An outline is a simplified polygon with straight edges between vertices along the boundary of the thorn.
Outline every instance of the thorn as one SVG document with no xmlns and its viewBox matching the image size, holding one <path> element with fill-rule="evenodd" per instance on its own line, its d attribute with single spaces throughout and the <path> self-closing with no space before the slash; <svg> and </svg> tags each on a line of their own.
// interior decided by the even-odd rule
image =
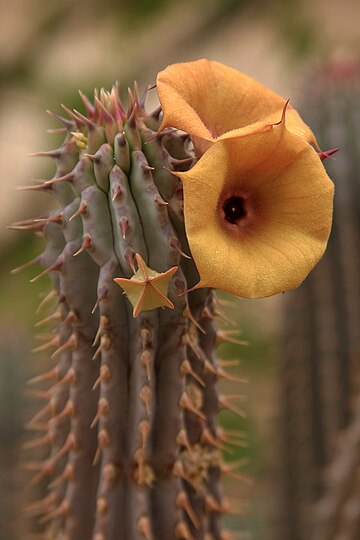
<svg viewBox="0 0 360 540">
<path fill-rule="evenodd" d="M 192 535 L 188 526 L 185 521 L 180 521 L 176 526 L 175 530 L 175 534 L 176 538 L 184 540 L 195 540 L 195 539 Z"/>
<path fill-rule="evenodd" d="M 127 217 L 123 216 L 122 216 L 119 221 L 119 225 L 121 230 L 122 236 L 122 237 L 125 241 L 126 233 L 128 232 L 129 226 L 129 222 Z"/>
<path fill-rule="evenodd" d="M 203 372 L 212 374 L 213 375 L 217 376 L 217 370 L 215 366 L 206 358 L 205 357 L 203 368 Z"/>
<path fill-rule="evenodd" d="M 110 441 L 109 435 L 106 429 L 101 429 L 98 434 L 98 447 L 94 458 L 93 463 L 94 466 L 98 464 L 103 449 L 107 447 L 109 445 Z"/>
<path fill-rule="evenodd" d="M 68 129 L 64 127 L 65 128 L 58 128 L 46 129 L 46 132 L 50 134 L 63 134 L 68 132 Z M 72 127 L 74 127 L 73 125 Z"/>
<path fill-rule="evenodd" d="M 53 347 L 58 347 L 60 342 L 60 340 L 59 336 L 55 336 L 54 338 L 47 342 L 46 343 L 34 348 L 31 352 L 36 353 L 44 351 Z"/>
<path fill-rule="evenodd" d="M 103 496 L 101 496 L 97 498 L 96 503 L 96 511 L 98 515 L 102 516 L 106 515 L 106 514 L 108 510 L 108 504 L 106 498 Z"/>
<path fill-rule="evenodd" d="M 184 467 L 182 461 L 179 459 L 177 459 L 174 464 L 173 469 L 173 474 L 178 477 L 187 480 L 188 478 L 186 474 L 185 473 Z"/>
<path fill-rule="evenodd" d="M 135 253 L 133 249 L 129 247 L 125 249 L 124 254 L 124 258 L 134 274 L 136 273 L 135 264 Z"/>
<path fill-rule="evenodd" d="M 77 119 L 85 125 L 89 131 L 95 128 L 96 126 L 96 124 L 91 120 L 90 119 L 79 112 L 77 110 L 73 109 L 73 113 Z"/>
<path fill-rule="evenodd" d="M 175 168 L 183 166 L 183 165 L 192 164 L 195 159 L 195 157 L 191 156 L 188 157 L 183 159 L 177 159 L 172 157 L 170 158 L 170 162 L 171 166 L 175 169 Z"/>
<path fill-rule="evenodd" d="M 317 152 L 317 153 L 320 159 L 323 160 L 327 158 L 330 158 L 332 154 L 333 154 L 339 151 L 340 149 L 340 147 L 338 147 L 331 149 L 332 150 Z"/>
<path fill-rule="evenodd" d="M 62 149 L 61 148 L 57 148 L 59 149 L 56 149 L 48 151 L 40 151 L 27 154 L 30 156 L 28 157 L 48 157 L 56 159 L 60 158 L 62 153 Z"/>
<path fill-rule="evenodd" d="M 26 394 L 30 396 L 35 397 L 42 399 L 48 400 L 49 399 L 51 395 L 50 391 L 32 389 L 28 389 L 27 391 L 26 389 Z"/>
<path fill-rule="evenodd" d="M 30 422 L 25 425 L 25 429 L 29 430 L 30 431 L 47 431 L 48 429 L 48 423 L 43 422 L 45 423 L 38 422 L 30 423 Z"/>
<path fill-rule="evenodd" d="M 218 362 L 219 366 L 226 368 L 227 367 L 239 367 L 241 364 L 240 360 L 234 360 L 218 359 Z M 246 380 L 247 382 L 247 379 L 243 379 Z"/>
<path fill-rule="evenodd" d="M 200 526 L 200 523 L 198 518 L 192 507 L 188 497 L 185 491 L 181 490 L 178 494 L 176 498 L 176 505 L 184 510 L 194 526 L 197 530 Z"/>
<path fill-rule="evenodd" d="M 76 349 L 78 345 L 76 333 L 72 333 L 68 340 L 62 345 L 58 347 L 56 351 L 51 355 L 51 359 L 55 358 L 59 354 L 65 350 L 70 349 L 68 348 Z"/>
<path fill-rule="evenodd" d="M 34 377 L 27 381 L 28 386 L 29 385 L 33 385 L 43 381 L 50 380 L 58 380 L 59 378 L 59 369 L 57 366 L 45 373 Z"/>
<path fill-rule="evenodd" d="M 145 350 L 141 353 L 140 358 L 141 362 L 144 366 L 146 370 L 147 374 L 148 381 L 150 382 L 151 378 L 151 370 L 153 362 L 153 356 L 149 350 Z"/>
<path fill-rule="evenodd" d="M 16 186 L 15 189 L 19 191 L 37 191 L 48 190 L 52 189 L 52 186 L 48 184 L 47 180 L 46 182 L 43 183 L 39 185 L 31 186 Z"/>
<path fill-rule="evenodd" d="M 137 529 L 140 534 L 147 540 L 153 540 L 153 536 L 151 530 L 151 525 L 149 516 L 145 515 L 142 515 L 137 522 Z"/>
<path fill-rule="evenodd" d="M 248 485 L 248 486 L 252 486 L 254 484 L 253 483 L 252 479 L 247 476 L 237 472 L 233 470 L 236 466 L 230 465 L 223 463 L 222 462 L 221 468 L 221 472 L 225 475 L 236 479 Z"/>
<path fill-rule="evenodd" d="M 46 224 L 42 223 L 37 223 L 34 221 L 31 223 L 29 223 L 25 225 L 18 225 L 14 224 L 6 227 L 6 229 L 10 230 L 23 231 L 27 231 L 42 232 Z"/>
<path fill-rule="evenodd" d="M 62 176 L 53 178 L 54 179 L 47 180 L 44 185 L 47 186 L 51 186 L 54 184 L 64 182 L 64 181 L 72 183 L 75 177 L 75 173 L 73 171 Z"/>
<path fill-rule="evenodd" d="M 80 320 L 77 314 L 72 310 L 70 310 L 65 318 L 62 322 L 61 324 L 77 324 L 81 321 Z"/>
<path fill-rule="evenodd" d="M 29 486 L 32 487 L 36 485 L 39 482 L 45 477 L 54 474 L 54 469 L 53 464 L 48 461 L 43 463 L 39 462 L 33 462 L 34 468 L 33 470 L 38 470 L 37 474 L 34 475 L 29 482 Z M 27 470 L 31 470 L 31 468 L 27 468 L 25 469 Z M 32 463 L 29 463 L 30 467 L 31 467 Z"/>
<path fill-rule="evenodd" d="M 106 316 L 102 315 L 101 317 L 100 315 L 100 323 L 95 336 L 92 346 L 93 347 L 97 344 L 101 336 L 105 326 L 106 325 L 108 321 Z"/>
<path fill-rule="evenodd" d="M 31 266 L 36 264 L 40 264 L 41 258 L 41 256 L 39 256 L 11 270 L 10 273 L 14 275 Z"/>
<path fill-rule="evenodd" d="M 147 164 L 148 163 L 143 163 L 141 166 L 142 171 L 146 174 L 156 169 L 153 167 Z M 160 204 L 166 205 L 169 203 L 167 203 L 162 199 L 160 195 L 156 194 L 155 194 L 154 198 L 155 202 L 157 202 Z"/>
<path fill-rule="evenodd" d="M 51 272 L 56 271 L 61 272 L 63 265 L 63 257 L 60 255 L 56 261 L 52 265 L 36 276 L 30 280 L 30 283 L 33 283 L 42 277 L 46 275 Z"/>
<path fill-rule="evenodd" d="M 207 427 L 204 427 L 201 433 L 200 440 L 201 444 L 209 444 L 220 449 L 224 451 L 228 451 L 228 448 L 215 438 Z"/>
<path fill-rule="evenodd" d="M 108 414 L 109 410 L 109 404 L 107 400 L 108 399 L 101 397 L 98 404 L 98 409 L 96 414 L 90 426 L 90 430 L 94 428 L 98 422 L 101 416 L 104 416 Z"/>
<path fill-rule="evenodd" d="M 114 201 L 119 198 L 120 198 L 121 194 L 121 189 L 120 185 L 118 186 L 116 186 L 112 191 L 112 201 Z"/>
<path fill-rule="evenodd" d="M 28 442 L 24 443 L 22 447 L 24 450 L 28 450 L 39 447 L 48 445 L 53 444 L 54 441 L 52 436 L 48 433 L 47 434 L 41 437 Z"/>
<path fill-rule="evenodd" d="M 41 310 L 49 301 L 59 295 L 55 289 L 52 289 L 42 300 L 36 310 L 35 313 L 38 314 Z"/>
<path fill-rule="evenodd" d="M 236 322 L 231 319 L 228 317 L 222 312 L 218 310 L 216 310 L 214 314 L 214 315 L 220 319 L 221 319 L 225 322 L 231 325 L 232 326 L 236 326 Z"/>
<path fill-rule="evenodd" d="M 69 502 L 65 499 L 56 509 L 48 513 L 39 520 L 39 523 L 42 524 L 46 523 L 55 518 L 60 518 L 60 517 L 68 515 L 70 508 Z"/>
<path fill-rule="evenodd" d="M 78 92 L 79 94 L 86 111 L 89 117 L 93 116 L 94 112 L 94 107 L 90 100 L 89 99 L 83 92 L 79 90 Z"/>
<path fill-rule="evenodd" d="M 72 463 L 68 463 L 65 467 L 62 473 L 56 478 L 52 481 L 50 482 L 48 488 L 53 489 L 60 485 L 63 481 L 69 481 L 73 479 L 74 477 L 74 466 Z"/>
<path fill-rule="evenodd" d="M 101 382 L 107 382 L 110 380 L 111 376 L 110 368 L 105 364 L 102 364 L 100 368 L 100 374 L 96 381 L 95 382 L 92 389 L 94 390 L 99 386 Z"/>
<path fill-rule="evenodd" d="M 231 411 L 236 414 L 242 418 L 246 418 L 247 416 L 246 412 L 230 403 L 225 396 L 221 395 L 219 395 L 218 400 L 219 405 L 223 408 L 225 408 Z"/>
<path fill-rule="evenodd" d="M 169 244 L 171 248 L 175 250 L 182 256 L 187 259 L 191 259 L 191 257 L 182 251 L 180 242 L 176 237 L 172 237 L 170 240 Z"/>
<path fill-rule="evenodd" d="M 199 323 L 192 314 L 189 307 L 187 305 L 183 312 L 183 315 L 189 319 L 196 327 L 200 331 L 205 335 L 206 333 L 205 331 Z"/>
<path fill-rule="evenodd" d="M 61 104 L 61 106 L 63 109 L 68 115 L 75 123 L 75 124 L 78 129 L 84 126 L 85 124 L 82 120 L 75 115 L 73 111 L 71 111 L 68 107 L 63 104 Z"/>
<path fill-rule="evenodd" d="M 34 222 L 45 223 L 45 224 L 50 223 L 56 223 L 61 225 L 62 227 L 64 224 L 63 216 L 64 218 L 63 212 L 60 212 L 60 213 L 50 216 L 45 217 L 47 218 L 38 218 L 34 219 Z"/>
<path fill-rule="evenodd" d="M 67 131 L 69 131 L 74 128 L 74 124 L 73 122 L 50 110 L 46 110 L 46 113 L 53 117 L 54 119 L 58 121 L 64 125 Z"/>
<path fill-rule="evenodd" d="M 79 209 L 69 218 L 69 222 L 71 221 L 78 216 L 87 214 L 87 210 L 88 206 L 87 202 L 84 199 L 80 204 Z"/>
<path fill-rule="evenodd" d="M 200 418 L 205 421 L 206 420 L 206 416 L 196 407 L 195 406 L 189 397 L 186 391 L 184 391 L 181 396 L 179 404 L 182 409 L 189 411 Z"/>
<path fill-rule="evenodd" d="M 180 366 L 180 373 L 183 375 L 191 375 L 201 386 L 205 387 L 205 383 L 201 378 L 193 369 L 191 366 L 190 362 L 188 359 L 184 359 Z"/>
<path fill-rule="evenodd" d="M 66 384 L 74 384 L 76 381 L 76 373 L 74 368 L 70 367 L 66 373 L 51 389 L 51 391 L 52 391 L 58 386 Z"/>
<path fill-rule="evenodd" d="M 186 432 L 184 428 L 183 429 L 182 427 L 178 433 L 177 438 L 176 440 L 177 444 L 184 446 L 188 451 L 191 456 L 193 455 L 193 450 L 189 440 Z"/>
<path fill-rule="evenodd" d="M 206 511 L 211 512 L 219 512 L 223 513 L 228 511 L 228 508 L 226 507 L 215 499 L 215 497 L 208 493 L 205 497 L 205 505 Z"/>
<path fill-rule="evenodd" d="M 220 367 L 221 368 L 217 368 L 217 372 L 216 374 L 219 379 L 243 383 L 245 384 L 249 383 L 248 378 L 234 375 L 230 374 Z"/>
<path fill-rule="evenodd" d="M 150 429 L 150 425 L 148 421 L 146 420 L 142 420 L 138 426 L 138 430 L 141 436 L 142 444 L 142 449 L 146 449 L 148 437 L 149 437 Z"/>
<path fill-rule="evenodd" d="M 48 323 L 48 322 L 55 321 L 61 321 L 62 319 L 62 313 L 60 309 L 57 309 L 55 312 L 41 320 L 36 323 L 35 322 L 35 327 L 38 327 Z"/>
<path fill-rule="evenodd" d="M 193 343 L 193 341 L 187 332 L 184 337 L 186 343 L 191 349 L 195 356 L 199 359 L 201 359 L 201 353 L 197 344 Z"/>
<path fill-rule="evenodd" d="M 139 395 L 146 409 L 148 416 L 150 416 L 151 395 L 151 390 L 150 388 L 146 383 L 141 389 Z"/>
<path fill-rule="evenodd" d="M 79 255 L 85 251 L 86 250 L 91 250 L 92 246 L 92 239 L 90 235 L 89 234 L 85 234 L 83 237 L 81 247 L 74 253 L 73 254 L 74 257 Z"/>
<path fill-rule="evenodd" d="M 230 343 L 240 345 L 247 345 L 250 343 L 246 340 L 242 340 L 235 338 L 232 337 L 233 334 L 237 334 L 239 332 L 236 330 L 218 330 L 217 333 L 217 342 L 220 343 L 225 343 L 223 342 Z"/>
<path fill-rule="evenodd" d="M 204 319 L 214 320 L 214 318 L 215 318 L 213 314 L 207 306 L 205 306 L 202 310 L 201 312 L 200 319 L 206 318 Z"/>
<path fill-rule="evenodd" d="M 111 341 L 108 335 L 105 334 L 101 336 L 100 340 L 100 344 L 96 351 L 95 352 L 92 358 L 92 360 L 96 360 L 96 359 L 100 354 L 102 351 L 103 350 L 107 350 L 110 348 L 111 342 Z"/>
<path fill-rule="evenodd" d="M 160 207 L 165 206 L 169 205 L 168 204 L 158 193 L 156 193 L 153 199 L 156 205 Z"/>
<path fill-rule="evenodd" d="M 93 314 L 94 314 L 99 305 L 100 302 L 104 300 L 108 297 L 108 290 L 107 286 L 104 286 L 103 289 L 98 291 L 98 297 L 94 306 L 91 312 Z"/>
<path fill-rule="evenodd" d="M 75 409 L 73 401 L 69 399 L 60 413 L 59 413 L 52 418 L 52 422 L 56 422 L 68 416 L 74 416 L 75 414 Z"/>
</svg>

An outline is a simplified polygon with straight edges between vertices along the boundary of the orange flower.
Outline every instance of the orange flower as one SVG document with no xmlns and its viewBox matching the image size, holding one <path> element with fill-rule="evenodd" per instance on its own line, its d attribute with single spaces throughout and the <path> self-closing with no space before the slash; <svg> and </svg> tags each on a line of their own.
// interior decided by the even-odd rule
<svg viewBox="0 0 360 540">
<path fill-rule="evenodd" d="M 262 297 L 298 287 L 323 254 L 330 234 L 334 188 L 316 152 L 309 143 L 316 144 L 314 136 L 295 111 L 283 99 L 249 77 L 219 63 L 200 60 L 195 62 L 170 66 L 158 75 L 157 85 L 164 116 L 161 128 L 172 126 L 190 134 L 200 159 L 189 171 L 176 173 L 183 181 L 185 226 L 190 248 L 200 276 L 200 282 L 193 287 L 216 287 L 243 297 Z"/>
<path fill-rule="evenodd" d="M 200 281 L 195 287 L 216 287 L 243 297 L 263 297 L 297 287 L 304 279 L 320 258 L 325 250 L 330 231 L 332 217 L 333 187 L 316 152 L 304 139 L 293 134 L 287 129 L 284 121 L 267 129 L 232 138 L 224 138 L 213 144 L 191 170 L 177 174 L 183 181 L 185 225 L 191 251 L 200 275 Z"/>
<path fill-rule="evenodd" d="M 234 69 L 217 62 L 202 59 L 196 61 L 171 65 L 157 75 L 157 88 L 164 115 L 160 130 L 170 126 L 187 132 L 191 136 L 198 154 L 202 154 L 216 139 L 234 135 L 233 130 L 239 135 L 258 130 L 279 121 L 285 103 L 284 99 L 250 77 Z M 289 105 L 287 109 L 287 126 L 290 131 L 302 137 L 309 142 L 316 145 L 316 140 L 313 134 L 294 109 Z"/>
</svg>

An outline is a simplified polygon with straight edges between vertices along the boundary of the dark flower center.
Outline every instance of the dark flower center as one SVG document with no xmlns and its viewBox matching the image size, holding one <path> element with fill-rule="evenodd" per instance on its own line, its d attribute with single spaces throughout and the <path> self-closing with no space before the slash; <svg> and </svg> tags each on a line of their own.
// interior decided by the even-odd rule
<svg viewBox="0 0 360 540">
<path fill-rule="evenodd" d="M 226 221 L 232 224 L 236 224 L 237 223 L 246 216 L 245 199 L 242 197 L 234 196 L 229 198 L 224 202 L 223 207 L 224 214 Z"/>
</svg>

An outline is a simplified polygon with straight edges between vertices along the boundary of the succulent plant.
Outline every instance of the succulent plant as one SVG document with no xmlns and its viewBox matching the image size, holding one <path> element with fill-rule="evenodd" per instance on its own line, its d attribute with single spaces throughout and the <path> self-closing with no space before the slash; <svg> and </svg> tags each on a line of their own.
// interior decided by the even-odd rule
<svg viewBox="0 0 360 540">
<path fill-rule="evenodd" d="M 27 188 L 47 192 L 57 199 L 58 207 L 39 219 L 16 224 L 15 228 L 40 231 L 48 242 L 43 253 L 31 261 L 45 268 L 34 280 L 49 274 L 53 289 L 43 302 L 55 298 L 55 310 L 41 322 L 58 321 L 54 335 L 36 350 L 55 349 L 52 356 L 57 365 L 29 382 L 50 381 L 50 388 L 37 393 L 48 401 L 29 423 L 30 428 L 45 432 L 27 444 L 29 449 L 46 446 L 49 452 L 44 460 L 28 462 L 26 467 L 34 471 L 33 484 L 47 479 L 49 490 L 44 498 L 30 506 L 30 513 L 38 514 L 45 527 L 43 537 L 70 540 L 224 540 L 230 536 L 222 529 L 221 515 L 229 509 L 221 493 L 220 479 L 223 473 L 243 477 L 221 458 L 221 449 L 236 439 L 216 424 L 218 410 L 225 407 L 242 416 L 242 410 L 229 398 L 218 393 L 218 379 L 238 380 L 224 369 L 225 363 L 215 359 L 216 343 L 234 339 L 231 331 L 218 331 L 213 321 L 220 313 L 213 286 L 244 296 L 265 296 L 298 285 L 323 253 L 330 230 L 333 188 L 312 145 L 313 135 L 286 101 L 254 81 L 222 65 L 205 60 L 171 67 L 158 75 L 157 86 L 162 107 L 150 114 L 144 109 L 147 90 L 140 98 L 136 84 L 129 96 L 127 109 L 120 100 L 118 86 L 95 93 L 93 102 L 80 93 L 86 114 L 64 108 L 69 118 L 52 115 L 64 125 L 65 142 L 55 151 L 36 153 L 53 159 L 57 168 L 52 179 Z M 233 89 L 240 103 L 248 92 L 243 113 L 247 127 L 225 126 L 220 133 L 198 131 L 199 108 L 179 97 L 175 70 L 185 70 L 178 79 L 192 95 L 191 82 L 196 74 L 196 84 L 216 92 L 223 85 Z M 262 103 L 258 122 L 250 114 L 257 102 Z M 218 125 L 225 118 L 218 103 Z M 302 213 L 298 213 L 298 198 L 304 204 Z M 270 199 L 276 211 L 273 217 L 269 211 Z M 227 109 L 224 91 L 219 102 Z M 203 79 L 204 66 L 211 74 Z"/>
</svg>

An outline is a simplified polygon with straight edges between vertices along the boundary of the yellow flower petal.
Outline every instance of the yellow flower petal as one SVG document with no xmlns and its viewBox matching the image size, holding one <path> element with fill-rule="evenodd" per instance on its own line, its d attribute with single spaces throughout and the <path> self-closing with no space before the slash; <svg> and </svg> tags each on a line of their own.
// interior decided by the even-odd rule
<svg viewBox="0 0 360 540">
<path fill-rule="evenodd" d="M 200 282 L 197 287 L 206 286 L 219 288 L 243 297 L 264 297 L 298 286 L 318 261 L 325 250 L 330 231 L 332 216 L 333 185 L 313 148 L 303 139 L 291 133 L 282 122 L 268 129 L 245 135 L 239 129 L 237 137 L 221 139 L 214 143 L 190 171 L 178 174 L 183 180 L 185 225 L 191 251 L 200 275 Z"/>
<path fill-rule="evenodd" d="M 124 291 L 133 306 L 133 316 L 136 317 L 142 312 L 160 307 L 167 307 L 173 309 L 174 305 L 167 297 L 169 280 L 175 273 L 178 267 L 173 267 L 163 273 L 159 273 L 146 266 L 146 265 L 140 254 L 136 253 L 136 258 L 138 265 L 138 269 L 131 279 L 123 278 L 114 278 L 114 280 Z"/>
<path fill-rule="evenodd" d="M 203 153 L 214 141 L 225 133 L 240 128 L 246 128 L 245 133 L 279 121 L 286 101 L 281 97 L 250 77 L 234 69 L 217 62 L 202 59 L 192 62 L 175 64 L 171 65 L 157 75 L 157 88 L 164 115 L 161 129 L 171 126 L 184 131 L 190 134 L 199 153 Z M 289 105 L 287 112 L 287 127 L 291 132 L 300 136 L 309 142 L 316 145 L 316 141 L 314 135 L 295 110 Z"/>
</svg>

